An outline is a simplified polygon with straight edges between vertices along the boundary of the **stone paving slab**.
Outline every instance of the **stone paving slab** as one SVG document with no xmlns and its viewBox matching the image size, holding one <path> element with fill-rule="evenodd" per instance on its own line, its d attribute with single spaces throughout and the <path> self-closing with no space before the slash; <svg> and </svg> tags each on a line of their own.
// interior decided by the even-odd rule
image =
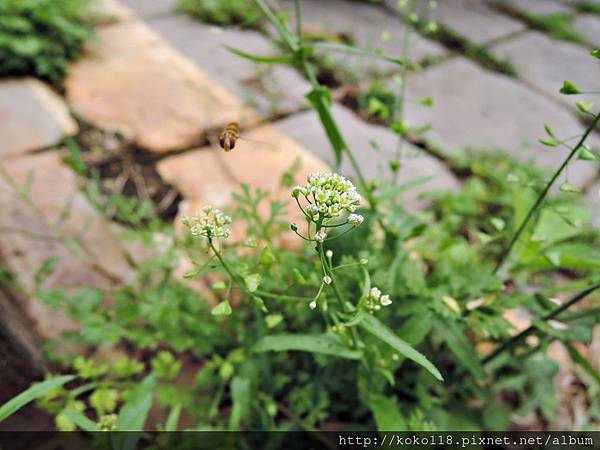
<svg viewBox="0 0 600 450">
<path fill-rule="evenodd" d="M 370 5 L 365 2 L 350 2 L 343 0 L 303 0 L 302 5 L 302 12 L 303 28 L 307 31 L 318 34 L 342 34 L 352 37 L 356 46 L 363 49 L 373 51 L 380 49 L 386 54 L 397 57 L 402 57 L 402 46 L 405 28 L 402 18 L 376 5 Z M 331 57 L 346 69 L 361 77 L 371 74 L 397 72 L 400 66 L 374 58 L 368 58 L 341 53 L 327 52 Z M 445 49 L 438 44 L 413 33 L 411 37 L 410 60 L 419 61 L 428 56 L 438 56 L 445 53 Z M 282 0 L 280 3 L 282 8 L 290 12 L 291 19 L 289 25 L 295 27 L 294 15 L 294 1 L 288 0 Z M 383 39 L 384 35 L 388 35 L 389 39 Z"/>
<path fill-rule="evenodd" d="M 157 169 L 162 178 L 175 186 L 187 201 L 198 200 L 217 207 L 223 207 L 229 203 L 231 192 L 238 192 L 242 183 L 274 193 L 279 190 L 281 175 L 289 169 L 298 157 L 301 162 L 301 168 L 297 176 L 299 183 L 310 173 L 324 169 L 323 163 L 288 136 L 272 125 L 265 125 L 243 133 L 245 141 L 240 139 L 233 151 L 226 153 L 216 146 L 203 148 L 162 159 L 157 165 Z"/>
<path fill-rule="evenodd" d="M 583 132 L 583 127 L 572 113 L 542 95 L 535 92 L 513 79 L 483 70 L 467 60 L 457 58 L 428 69 L 409 78 L 407 90 L 410 98 L 433 97 L 434 107 L 415 106 L 406 110 L 406 120 L 411 127 L 429 125 L 433 128 L 426 135 L 427 140 L 443 152 L 449 154 L 456 153 L 467 146 L 488 151 L 498 149 L 503 150 L 525 162 L 533 158 L 542 165 L 556 168 L 565 157 L 566 149 L 544 147 L 536 141 L 545 136 L 543 123 L 552 125 L 558 137 L 569 137 Z M 576 161 L 571 166 L 570 173 L 575 184 L 588 180 L 596 173 L 595 165 L 585 161 Z M 598 139 L 594 137 L 589 142 L 598 149 Z"/>
<path fill-rule="evenodd" d="M 494 9 L 480 0 L 443 0 L 438 2 L 436 7 L 431 14 L 431 18 L 436 21 L 459 33 L 471 41 L 480 44 L 485 44 L 503 37 L 526 29 L 526 26 L 521 22 L 499 12 Z"/>
<path fill-rule="evenodd" d="M 98 14 L 100 17 L 100 25 L 104 25 L 120 21 L 131 20 L 136 17 L 132 11 L 124 6 L 117 0 L 95 0 L 91 5 L 93 14 Z"/>
<path fill-rule="evenodd" d="M 590 210 L 592 215 L 592 222 L 596 227 L 600 227 L 600 182 L 598 182 L 589 189 L 586 197 L 590 206 Z"/>
<path fill-rule="evenodd" d="M 139 16 L 145 18 L 155 17 L 169 14 L 175 11 L 177 6 L 177 0 L 119 0 L 119 2 L 132 10 Z"/>
<path fill-rule="evenodd" d="M 145 24 L 134 19 L 97 29 L 97 41 L 88 45 L 84 57 L 72 66 L 65 82 L 67 97 L 72 107 L 83 119 L 97 127 L 121 132 L 140 146 L 156 153 L 192 147 L 200 141 L 208 130 L 222 127 L 231 121 L 251 122 L 257 118 L 251 111 L 243 107 L 242 102 L 210 79 L 191 62 L 172 48 Z"/>
<path fill-rule="evenodd" d="M 574 11 L 566 5 L 558 0 L 488 0 L 489 3 L 508 7 L 513 9 L 536 15 L 545 15 L 557 13 L 571 13 Z"/>
<path fill-rule="evenodd" d="M 586 36 L 587 40 L 597 48 L 600 48 L 600 17 L 595 15 L 589 14 L 585 14 L 577 17 L 573 22 L 573 28 L 581 33 Z"/>
<path fill-rule="evenodd" d="M 77 133 L 78 127 L 75 121 L 70 117 L 68 109 L 59 96 L 43 83 L 33 78 L 17 78 L 0 80 L 0 155 L 0 159 L 37 150 L 57 144 L 66 136 Z"/>
<path fill-rule="evenodd" d="M 199 68 L 225 88 L 239 97 L 265 117 L 287 114 L 307 105 L 304 95 L 310 91 L 310 84 L 290 66 L 258 64 L 240 57 L 228 51 L 226 47 L 238 48 L 249 53 L 267 56 L 277 54 L 277 49 L 271 41 L 257 31 L 226 29 L 203 24 L 185 15 L 174 15 L 148 21 L 149 25 L 171 45 L 195 63 Z"/>
<path fill-rule="evenodd" d="M 332 111 L 364 174 L 368 178 L 390 178 L 389 161 L 393 160 L 398 139 L 396 135 L 387 128 L 366 123 L 345 107 L 335 104 Z M 405 195 L 407 209 L 415 210 L 424 205 L 418 198 L 422 191 L 455 189 L 459 188 L 459 182 L 443 163 L 410 144 L 406 144 L 403 149 L 402 169 L 400 169 L 399 182 L 401 183 L 427 176 L 433 176 L 433 180 L 419 188 L 408 191 Z M 274 123 L 283 131 L 323 160 L 333 161 L 333 154 L 325 133 L 315 111 L 307 111 Z M 354 176 L 353 170 L 346 157 L 340 170 L 345 174 Z M 373 149 L 373 144 L 377 145 L 378 151 Z"/>
<path fill-rule="evenodd" d="M 43 284 L 46 289 L 81 286 L 87 287 L 108 288 L 132 279 L 134 275 L 127 262 L 124 249 L 109 228 L 108 224 L 88 202 L 84 195 L 77 188 L 77 180 L 72 170 L 63 164 L 57 152 L 46 152 L 14 159 L 0 163 L 0 239 L 0 257 L 16 275 L 20 285 L 30 291 L 34 289 L 33 276 L 47 258 L 54 257 L 58 259 L 54 270 Z M 64 317 L 41 302 L 31 300 L 25 305 L 43 337 L 53 336 L 72 325 Z M 18 197 L 10 181 L 20 187 L 29 186 L 29 196 L 27 202 Z"/>
<path fill-rule="evenodd" d="M 514 65 L 520 77 L 557 99 L 566 104 L 574 106 L 575 102 L 581 100 L 597 100 L 591 97 L 585 98 L 587 96 L 565 96 L 560 94 L 559 90 L 564 80 L 570 80 L 584 90 L 593 91 L 600 91 L 600 60 L 592 57 L 589 50 L 576 44 L 554 40 L 541 32 L 530 32 L 511 40 L 493 47 L 495 53 L 503 57 L 509 58 Z"/>
</svg>

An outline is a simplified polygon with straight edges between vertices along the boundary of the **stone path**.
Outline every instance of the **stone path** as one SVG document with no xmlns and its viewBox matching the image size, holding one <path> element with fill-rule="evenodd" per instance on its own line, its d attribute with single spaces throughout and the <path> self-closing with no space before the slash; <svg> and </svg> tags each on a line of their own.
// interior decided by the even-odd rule
<svg viewBox="0 0 600 450">
<path fill-rule="evenodd" d="M 0 189 L 0 260 L 18 275 L 20 284 L 31 290 L 31 276 L 48 257 L 57 256 L 59 263 L 45 286 L 79 285 L 114 287 L 132 278 L 128 247 L 118 239 L 118 229 L 105 221 L 78 189 L 78 179 L 53 147 L 79 130 L 75 118 L 100 129 L 120 132 L 139 153 L 151 155 L 164 182 L 173 185 L 182 195 L 180 214 L 191 213 L 208 203 L 224 207 L 241 182 L 267 190 L 276 197 L 289 194 L 279 186 L 279 177 L 298 159 L 302 162 L 298 180 L 311 171 L 324 169 L 332 154 L 319 121 L 303 97 L 311 88 L 303 76 L 290 67 L 265 68 L 227 52 L 225 45 L 261 55 L 278 54 L 272 35 L 252 30 L 226 29 L 202 24 L 174 11 L 176 0 L 101 0 L 101 7 L 108 14 L 97 29 L 98 39 L 90 43 L 83 58 L 70 69 L 64 99 L 35 79 L 0 80 L 0 137 L 2 141 Z M 492 72 L 441 43 L 414 34 L 411 39 L 412 61 L 429 60 L 429 65 L 408 77 L 406 119 L 411 126 L 433 125 L 432 131 L 425 135 L 426 144 L 445 159 L 467 146 L 489 151 L 499 147 L 517 157 L 556 168 L 565 152 L 540 146 L 536 140 L 544 135 L 543 124 L 550 123 L 561 137 L 582 133 L 583 127 L 572 105 L 576 99 L 556 95 L 565 77 L 587 90 L 600 90 L 599 66 L 585 46 L 558 41 L 534 30 L 496 6 L 499 1 L 535 14 L 573 11 L 566 0 L 443 0 L 432 18 L 499 58 L 508 57 L 518 72 L 514 78 Z M 400 56 L 405 28 L 403 16 L 389 7 L 339 0 L 303 0 L 305 31 L 354 41 L 359 47 Z M 346 107 L 336 103 L 332 110 L 367 177 L 391 176 L 387 164 L 394 158 L 399 139 L 387 128 L 368 123 Z M 423 193 L 432 189 L 457 189 L 460 183 L 441 159 L 406 142 L 402 150 L 400 182 L 431 175 L 432 181 L 405 195 L 405 206 L 413 210 L 424 205 Z M 337 54 L 333 57 L 337 71 L 350 70 L 363 77 L 365 85 L 377 79 L 390 86 L 398 68 L 388 63 Z M 234 152 L 226 154 L 207 144 L 221 127 L 234 119 L 242 122 L 247 142 L 240 141 Z M 50 335 L 71 325 L 67 322 L 54 323 L 49 310 L 31 310 L 41 334 Z M 573 184 L 593 183 L 598 165 L 578 161 L 570 170 Z M 600 16 L 578 15 L 574 23 L 583 24 L 591 40 L 597 39 Z M 592 187 L 587 194 L 598 222 L 598 186 Z M 432 96 L 434 103 L 430 108 L 418 104 L 419 100 Z M 18 197 L 19 189 L 29 191 L 30 204 Z M 347 160 L 341 170 L 353 174 Z M 43 308 L 38 302 L 30 302 L 29 308 Z M 598 147 L 597 133 L 590 142 Z M 293 2 L 282 0 L 288 10 Z"/>
</svg>

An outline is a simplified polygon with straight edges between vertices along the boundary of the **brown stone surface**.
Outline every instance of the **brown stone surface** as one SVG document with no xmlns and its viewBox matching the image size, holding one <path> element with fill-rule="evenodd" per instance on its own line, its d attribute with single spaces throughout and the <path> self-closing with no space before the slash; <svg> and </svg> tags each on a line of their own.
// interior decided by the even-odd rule
<svg viewBox="0 0 600 450">
<path fill-rule="evenodd" d="M 65 135 L 71 135 L 76 133 L 78 129 L 77 124 L 70 116 L 67 108 L 60 98 L 43 83 L 32 78 L 0 80 L 0 158 L 8 157 L 44 148 L 59 143 Z"/>
<path fill-rule="evenodd" d="M 98 127 L 120 131 L 139 145 L 157 153 L 195 146 L 207 130 L 218 128 L 233 120 L 248 122 L 254 121 L 254 114 L 243 107 L 242 102 L 213 82 L 188 60 L 165 43 L 162 38 L 140 21 L 133 20 L 103 27 L 97 30 L 98 40 L 89 45 L 83 58 L 71 67 L 70 73 L 65 82 L 68 98 L 74 110 L 86 120 Z"/>
<path fill-rule="evenodd" d="M 303 149 L 300 145 L 273 126 L 267 125 L 255 129 L 244 134 L 231 152 L 225 153 L 217 147 L 208 147 L 163 159 L 158 163 L 157 168 L 164 180 L 172 184 L 180 191 L 186 200 L 197 200 L 220 208 L 229 202 L 231 193 L 239 190 L 241 184 L 246 183 L 252 187 L 274 192 L 278 190 L 281 175 L 290 168 L 297 157 L 301 159 L 302 167 L 297 177 L 300 183 L 308 173 L 319 170 L 323 170 L 324 166 L 318 159 Z"/>
<path fill-rule="evenodd" d="M 290 168 L 296 159 L 300 159 L 301 167 L 296 176 L 296 183 L 302 183 L 309 173 L 325 169 L 325 165 L 295 142 L 275 127 L 267 125 L 255 129 L 244 134 L 245 141 L 240 140 L 233 151 L 226 153 L 216 147 L 204 148 L 164 159 L 156 166 L 163 179 L 172 184 L 181 192 L 186 201 L 182 203 L 179 213 L 191 215 L 200 210 L 203 206 L 210 205 L 217 207 L 224 207 L 230 202 L 232 193 L 240 191 L 241 184 L 246 183 L 253 189 L 260 188 L 269 192 L 276 198 L 285 201 L 291 200 L 290 189 L 279 187 L 282 174 Z M 289 220 L 295 220 L 297 216 L 294 208 L 290 208 Z"/>
<path fill-rule="evenodd" d="M 57 258 L 57 263 L 54 270 L 42 285 L 45 289 L 80 286 L 109 288 L 131 278 L 133 274 L 125 259 L 125 252 L 106 223 L 77 188 L 75 174 L 61 162 L 57 153 L 49 152 L 15 159 L 1 164 L 0 191 L 0 256 L 15 275 L 19 284 L 29 291 L 34 289 L 33 275 L 48 258 Z M 55 311 L 38 301 L 28 300 L 24 306 L 33 319 L 40 334 L 45 337 L 54 336 L 64 329 L 72 329 L 73 325 L 63 313 Z M 17 196 L 18 190 L 30 192 L 24 199 Z"/>
</svg>

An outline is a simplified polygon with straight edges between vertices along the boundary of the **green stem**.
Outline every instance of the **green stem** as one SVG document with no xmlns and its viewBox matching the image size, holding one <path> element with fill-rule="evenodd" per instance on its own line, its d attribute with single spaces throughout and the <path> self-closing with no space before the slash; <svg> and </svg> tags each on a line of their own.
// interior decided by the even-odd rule
<svg viewBox="0 0 600 450">
<path fill-rule="evenodd" d="M 311 298 L 296 296 L 285 295 L 281 294 L 271 293 L 259 290 L 257 290 L 254 292 L 256 295 L 263 296 L 269 298 L 279 299 L 283 300 L 296 301 L 306 302 L 311 300 Z"/>
<path fill-rule="evenodd" d="M 402 56 L 404 63 L 401 70 L 401 80 L 402 84 L 400 87 L 400 91 L 398 101 L 398 110 L 397 117 L 401 123 L 403 122 L 406 99 L 406 91 L 410 45 L 410 37 L 412 29 L 412 26 L 409 18 L 414 9 L 414 3 L 411 1 L 409 11 L 406 15 L 405 24 L 406 28 L 403 39 L 403 43 Z M 395 160 L 399 162 L 402 152 L 403 145 L 405 140 L 404 136 L 399 136 L 395 154 Z M 393 185 L 396 185 L 398 180 L 398 175 L 399 169 L 393 172 Z"/>
<path fill-rule="evenodd" d="M 539 195 L 533 206 L 529 210 L 525 218 L 513 236 L 507 248 L 501 256 L 494 269 L 492 274 L 496 274 L 503 265 L 510 254 L 514 246 L 519 239 L 523 232 L 535 213 L 542 203 L 555 182 L 565 169 L 585 142 L 588 136 L 597 125 L 600 120 L 600 113 L 598 113 L 593 121 L 581 138 L 547 184 L 544 189 Z"/>
<path fill-rule="evenodd" d="M 512 348 L 527 337 L 536 331 L 535 325 L 531 325 L 520 333 L 514 336 L 503 344 L 491 354 L 482 360 L 482 364 L 487 364 L 504 352 Z M 585 298 L 594 291 L 600 288 L 600 281 L 573 296 L 569 301 L 542 317 L 542 320 L 546 321 L 554 318 L 564 311 Z"/>
</svg>

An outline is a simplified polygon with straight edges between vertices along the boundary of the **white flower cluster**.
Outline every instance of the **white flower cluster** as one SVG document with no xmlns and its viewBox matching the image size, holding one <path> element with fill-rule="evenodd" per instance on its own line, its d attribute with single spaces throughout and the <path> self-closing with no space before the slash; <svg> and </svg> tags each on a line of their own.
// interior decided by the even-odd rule
<svg viewBox="0 0 600 450">
<path fill-rule="evenodd" d="M 383 296 L 381 290 L 376 287 L 372 287 L 366 299 L 365 303 L 365 307 L 367 311 L 372 313 L 381 309 L 381 306 L 388 306 L 392 304 L 392 302 L 389 295 L 385 294 Z"/>
<path fill-rule="evenodd" d="M 209 206 L 203 207 L 203 213 L 198 213 L 192 218 L 185 216 L 181 222 L 190 229 L 190 233 L 194 236 L 200 236 L 209 239 L 218 238 L 225 239 L 229 237 L 231 233 L 227 225 L 232 222 L 231 216 L 226 215 L 220 210 Z"/>
<path fill-rule="evenodd" d="M 310 203 L 306 209 L 307 212 L 315 222 L 340 216 L 345 211 L 352 213 L 356 210 L 360 203 L 361 198 L 352 182 L 339 174 L 327 172 L 317 172 L 308 176 L 308 183 L 304 186 L 296 186 L 292 192 L 292 197 L 297 198 L 302 194 Z M 362 216 L 353 214 L 355 223 L 362 222 Z"/>
</svg>

